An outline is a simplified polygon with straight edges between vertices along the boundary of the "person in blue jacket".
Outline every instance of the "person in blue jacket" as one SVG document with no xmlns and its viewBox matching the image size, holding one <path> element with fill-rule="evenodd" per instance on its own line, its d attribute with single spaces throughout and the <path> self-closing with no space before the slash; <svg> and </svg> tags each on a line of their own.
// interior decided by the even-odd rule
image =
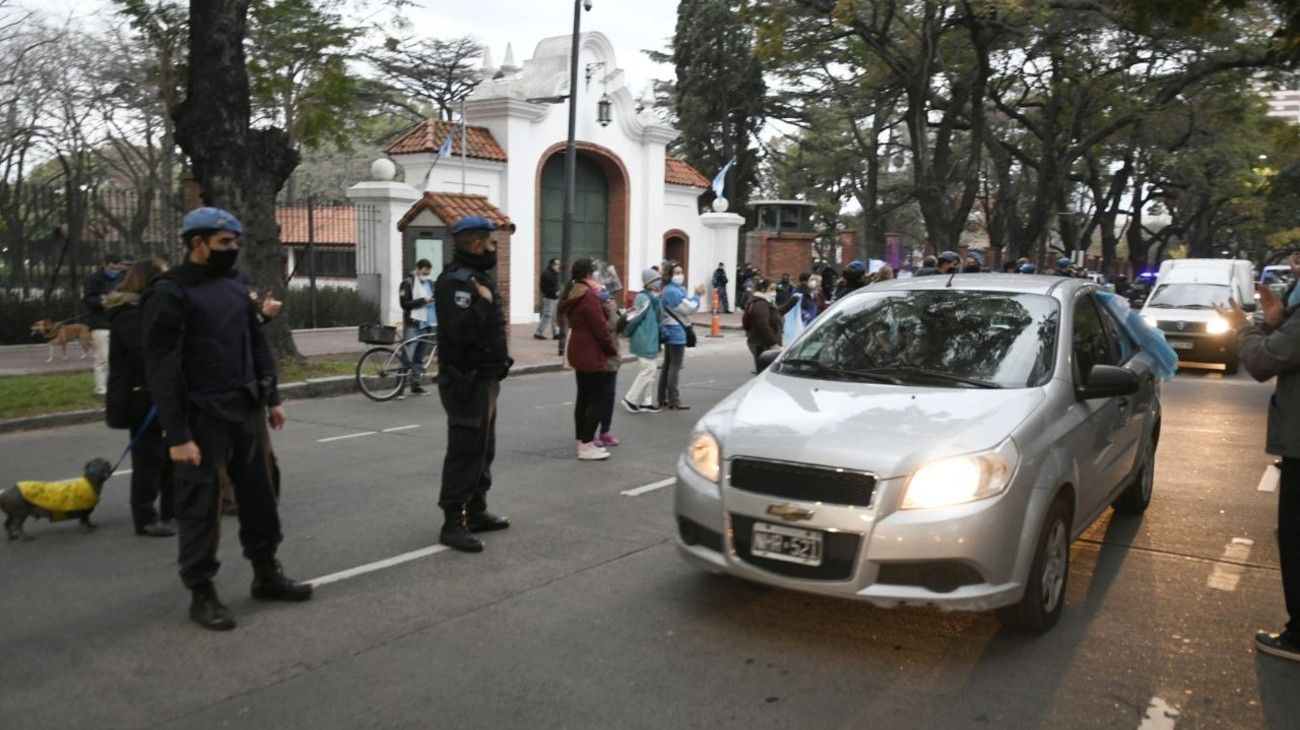
<svg viewBox="0 0 1300 730">
<path fill-rule="evenodd" d="M 624 333 L 629 339 L 629 351 L 638 358 L 639 371 L 623 400 L 623 406 L 629 413 L 658 412 L 660 407 L 654 399 L 656 394 L 658 365 L 657 361 L 661 343 L 661 327 L 664 316 L 660 301 L 661 277 L 657 270 L 648 267 L 643 273 L 643 290 L 636 296 L 632 310 L 628 315 Z"/>
<path fill-rule="evenodd" d="M 684 269 L 680 264 L 670 263 L 664 266 L 665 283 L 661 300 L 664 314 L 662 321 L 662 340 L 664 344 L 665 357 L 658 384 L 658 398 L 660 405 L 671 410 L 688 410 L 689 406 L 681 403 L 678 384 L 688 339 L 687 327 L 691 325 L 693 314 L 700 308 L 700 297 L 705 293 L 705 286 L 699 285 L 692 296 L 686 291 Z"/>
</svg>

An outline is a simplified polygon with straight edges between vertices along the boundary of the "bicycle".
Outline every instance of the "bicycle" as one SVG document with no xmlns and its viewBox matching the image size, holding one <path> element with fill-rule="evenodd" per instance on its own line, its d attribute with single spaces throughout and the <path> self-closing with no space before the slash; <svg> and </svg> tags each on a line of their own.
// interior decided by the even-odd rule
<svg viewBox="0 0 1300 730">
<path fill-rule="evenodd" d="M 359 331 L 359 338 L 362 342 L 381 345 L 364 351 L 356 366 L 356 381 L 362 393 L 372 400 L 380 402 L 391 400 L 404 391 L 408 384 L 413 387 L 421 384 L 435 358 L 437 348 L 436 329 L 396 342 L 396 327 L 381 325 L 362 325 Z M 415 348 L 416 353 L 421 345 L 427 348 L 427 354 L 418 362 L 411 362 L 407 355 L 408 347 Z"/>
</svg>

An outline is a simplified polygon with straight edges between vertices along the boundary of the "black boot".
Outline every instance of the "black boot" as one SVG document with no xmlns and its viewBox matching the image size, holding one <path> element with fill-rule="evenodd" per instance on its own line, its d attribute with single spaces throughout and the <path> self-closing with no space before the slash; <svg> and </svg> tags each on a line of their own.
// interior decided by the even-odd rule
<svg viewBox="0 0 1300 730">
<path fill-rule="evenodd" d="M 467 528 L 472 533 L 495 531 L 507 529 L 511 526 L 508 518 L 501 516 L 493 515 L 485 510 L 477 513 L 470 513 L 467 518 Z"/>
<path fill-rule="evenodd" d="M 483 544 L 479 539 L 472 535 L 466 523 L 465 512 L 463 504 L 444 508 L 445 521 L 440 533 L 439 542 L 457 551 L 477 553 L 483 551 Z"/>
<path fill-rule="evenodd" d="M 251 594 L 253 598 L 261 600 L 286 601 L 306 601 L 312 597 L 313 589 L 311 585 L 294 581 L 285 576 L 278 561 L 272 560 L 254 564 L 255 573 L 251 588 Z"/>
<path fill-rule="evenodd" d="M 235 620 L 227 607 L 221 603 L 213 587 L 209 585 L 205 587 L 192 589 L 192 600 L 189 612 L 190 618 L 204 628 L 215 631 L 226 631 L 235 628 L 236 624 Z"/>
</svg>

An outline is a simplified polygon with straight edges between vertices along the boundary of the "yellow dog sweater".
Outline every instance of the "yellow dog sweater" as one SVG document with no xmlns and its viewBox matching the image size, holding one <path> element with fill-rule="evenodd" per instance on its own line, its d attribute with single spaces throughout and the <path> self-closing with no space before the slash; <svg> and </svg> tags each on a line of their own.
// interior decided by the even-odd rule
<svg viewBox="0 0 1300 730">
<path fill-rule="evenodd" d="M 24 499 L 33 505 L 50 512 L 52 520 L 63 519 L 68 512 L 91 510 L 98 504 L 99 497 L 90 481 L 84 477 L 54 482 L 34 481 L 17 481 L 17 488 Z"/>
</svg>

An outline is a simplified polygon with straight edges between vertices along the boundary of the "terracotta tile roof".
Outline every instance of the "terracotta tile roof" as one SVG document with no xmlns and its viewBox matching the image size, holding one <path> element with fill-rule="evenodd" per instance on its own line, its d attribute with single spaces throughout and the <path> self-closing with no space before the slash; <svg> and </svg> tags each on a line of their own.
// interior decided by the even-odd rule
<svg viewBox="0 0 1300 730">
<path fill-rule="evenodd" d="M 338 205 L 334 206 L 316 206 L 313 211 L 312 222 L 314 229 L 314 243 L 324 245 L 355 245 L 357 232 L 356 223 L 356 208 L 351 205 Z M 306 244 L 309 237 L 307 209 L 305 205 L 283 206 L 276 207 L 276 219 L 280 229 L 280 239 L 283 244 Z"/>
<path fill-rule="evenodd" d="M 423 210 L 431 210 L 435 216 L 449 226 L 464 216 L 477 215 L 492 221 L 499 228 L 513 232 L 515 225 L 502 211 L 492 204 L 484 195 L 437 192 L 426 191 L 421 199 L 413 205 L 397 224 L 398 230 L 404 230 Z"/>
<path fill-rule="evenodd" d="M 430 119 L 422 122 L 402 136 L 384 151 L 388 154 L 397 154 L 437 152 L 450 132 L 453 139 L 453 156 L 459 156 L 461 148 L 461 129 L 459 123 Z M 494 138 L 489 130 L 483 127 L 469 126 L 466 144 L 466 157 L 501 162 L 507 162 L 506 153 Z"/>
<path fill-rule="evenodd" d="M 666 158 L 665 183 L 674 184 L 707 189 L 710 185 L 710 180 L 684 160 L 673 158 Z"/>
</svg>

